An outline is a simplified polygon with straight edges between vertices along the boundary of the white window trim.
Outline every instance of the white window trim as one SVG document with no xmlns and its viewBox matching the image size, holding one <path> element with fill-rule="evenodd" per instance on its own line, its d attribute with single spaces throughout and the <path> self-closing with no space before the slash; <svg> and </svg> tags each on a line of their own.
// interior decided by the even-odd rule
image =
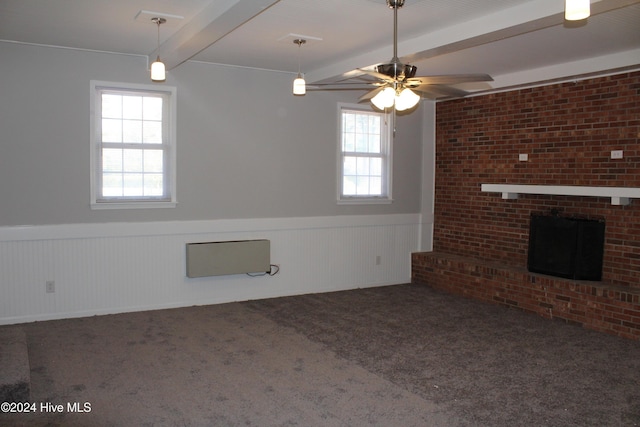
<svg viewBox="0 0 640 427">
<path fill-rule="evenodd" d="M 387 176 L 382 178 L 386 180 L 387 190 L 386 195 L 382 196 L 342 196 L 343 173 L 342 130 L 342 109 L 365 111 L 363 112 L 378 112 L 369 106 L 360 104 L 338 103 L 337 114 L 337 205 L 359 205 L 390 204 L 393 202 L 392 193 L 392 180 L 393 174 L 392 167 L 393 163 L 392 159 L 393 147 L 393 115 L 389 113 L 384 113 L 384 118 L 387 122 L 386 130 L 387 146 L 386 161 L 385 168 Z"/>
<path fill-rule="evenodd" d="M 90 85 L 90 205 L 92 210 L 115 209 L 173 208 L 177 206 L 176 189 L 176 146 L 177 142 L 176 121 L 176 88 L 171 86 L 164 86 L 125 83 L 91 80 Z M 110 88 L 116 90 L 134 90 L 152 92 L 164 92 L 168 94 L 169 102 L 168 135 L 169 140 L 168 149 L 169 157 L 167 165 L 168 169 L 167 177 L 170 188 L 170 200 L 145 200 L 137 199 L 130 202 L 124 200 L 118 201 L 101 202 L 97 201 L 97 187 L 99 180 L 97 175 L 99 170 L 98 163 L 99 155 L 98 144 L 100 140 L 95 124 L 96 104 L 96 90 L 101 87 Z"/>
</svg>

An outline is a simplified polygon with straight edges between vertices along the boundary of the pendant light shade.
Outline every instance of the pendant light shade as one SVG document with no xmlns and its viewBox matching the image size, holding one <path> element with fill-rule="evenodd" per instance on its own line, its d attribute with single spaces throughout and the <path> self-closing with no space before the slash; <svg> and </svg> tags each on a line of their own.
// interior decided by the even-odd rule
<svg viewBox="0 0 640 427">
<path fill-rule="evenodd" d="M 304 79 L 299 73 L 297 77 L 294 81 L 293 84 L 293 94 L 296 95 L 300 96 L 306 94 L 306 83 Z"/>
<path fill-rule="evenodd" d="M 151 80 L 155 82 L 162 82 L 166 80 L 165 64 L 161 62 L 159 56 L 158 56 L 156 61 L 151 64 Z"/>
<path fill-rule="evenodd" d="M 302 96 L 306 94 L 306 83 L 300 71 L 300 49 L 301 45 L 306 43 L 306 39 L 294 39 L 293 43 L 298 45 L 298 73 L 293 83 L 293 94 L 297 96 Z"/>
<path fill-rule="evenodd" d="M 151 80 L 154 82 L 164 82 L 166 79 L 165 64 L 160 60 L 160 56 L 158 54 L 156 61 L 151 64 Z M 157 24 L 157 47 L 158 53 L 160 48 L 160 25 L 166 22 L 165 18 L 154 17 L 150 20 Z"/>
<path fill-rule="evenodd" d="M 571 21 L 586 19 L 590 16 L 590 0 L 565 0 L 565 19 Z"/>
</svg>

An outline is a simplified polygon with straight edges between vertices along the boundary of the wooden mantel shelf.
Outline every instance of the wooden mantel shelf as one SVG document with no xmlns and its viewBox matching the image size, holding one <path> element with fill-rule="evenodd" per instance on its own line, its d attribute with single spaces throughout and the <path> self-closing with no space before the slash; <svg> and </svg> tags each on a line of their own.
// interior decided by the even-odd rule
<svg viewBox="0 0 640 427">
<path fill-rule="evenodd" d="M 502 199 L 517 199 L 519 194 L 533 194 L 556 195 L 580 196 L 597 197 L 610 197 L 612 205 L 628 205 L 631 199 L 637 198 L 640 199 L 640 188 L 614 187 L 567 186 L 541 185 L 498 184 L 481 184 L 481 192 L 502 193 Z"/>
</svg>

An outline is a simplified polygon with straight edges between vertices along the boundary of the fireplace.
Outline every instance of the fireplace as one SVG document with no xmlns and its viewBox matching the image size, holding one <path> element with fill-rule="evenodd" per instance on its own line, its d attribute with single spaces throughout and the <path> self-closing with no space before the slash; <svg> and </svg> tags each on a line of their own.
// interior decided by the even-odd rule
<svg viewBox="0 0 640 427">
<path fill-rule="evenodd" d="M 602 276 L 602 265 L 603 261 L 605 224 L 604 220 L 597 220 L 581 218 L 563 217 L 556 214 L 546 215 L 535 213 L 531 215 L 528 258 L 528 271 L 570 279 L 600 281 Z"/>
</svg>

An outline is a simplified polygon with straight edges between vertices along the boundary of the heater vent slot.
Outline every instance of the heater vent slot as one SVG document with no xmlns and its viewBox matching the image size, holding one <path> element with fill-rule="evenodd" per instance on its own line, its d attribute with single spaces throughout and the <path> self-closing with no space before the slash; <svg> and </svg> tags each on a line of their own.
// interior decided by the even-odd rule
<svg viewBox="0 0 640 427">
<path fill-rule="evenodd" d="M 186 244 L 186 275 L 190 278 L 251 273 L 262 273 L 270 271 L 270 240 L 245 240 L 243 241 L 234 241 L 191 243 Z"/>
</svg>

